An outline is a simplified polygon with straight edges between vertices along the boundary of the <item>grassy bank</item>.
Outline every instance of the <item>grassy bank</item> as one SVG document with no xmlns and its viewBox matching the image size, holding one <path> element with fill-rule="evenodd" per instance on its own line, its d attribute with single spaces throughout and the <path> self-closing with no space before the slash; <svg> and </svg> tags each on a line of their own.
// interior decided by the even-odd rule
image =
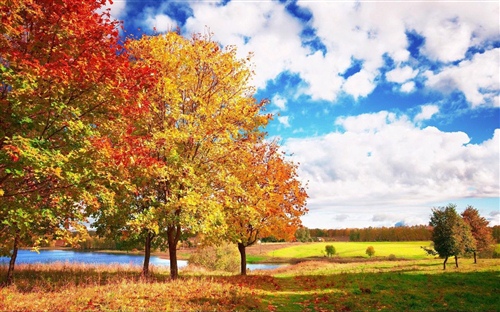
<svg viewBox="0 0 500 312">
<path fill-rule="evenodd" d="M 191 269 L 182 270 L 180 280 L 171 281 L 168 276 L 168 270 L 153 268 L 153 277 L 146 281 L 139 277 L 140 268 L 128 266 L 100 266 L 59 264 L 45 265 L 19 265 L 16 269 L 15 285 L 0 289 L 0 311 L 22 310 L 93 311 L 99 310 L 146 311 L 199 310 L 219 311 L 250 310 L 290 311 L 373 310 L 458 310 L 477 311 L 496 310 L 500 304 L 500 261 L 496 259 L 481 260 L 476 266 L 468 259 L 462 259 L 460 268 L 442 271 L 441 260 L 382 261 L 358 263 L 334 263 L 310 261 L 269 271 L 253 272 L 250 276 L 242 277 L 219 273 L 209 273 Z M 0 270 L 0 274 L 4 275 L 6 269 L 4 265 Z"/>
</svg>

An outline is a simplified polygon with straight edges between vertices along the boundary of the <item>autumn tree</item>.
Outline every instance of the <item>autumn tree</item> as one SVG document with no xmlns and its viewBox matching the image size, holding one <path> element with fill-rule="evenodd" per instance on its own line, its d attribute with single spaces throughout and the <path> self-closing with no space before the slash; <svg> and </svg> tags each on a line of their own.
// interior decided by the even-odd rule
<svg viewBox="0 0 500 312">
<path fill-rule="evenodd" d="M 434 249 L 436 250 L 440 257 L 444 258 L 443 269 L 446 269 L 446 262 L 450 256 L 454 256 L 456 267 L 458 267 L 458 256 L 466 254 L 475 250 L 475 246 L 476 244 L 469 227 L 456 211 L 456 205 L 450 204 L 448 206 L 439 208 L 432 209 L 432 214 L 430 222 L 430 225 L 434 227 L 432 234 L 432 240 L 434 244 Z"/>
<path fill-rule="evenodd" d="M 124 183 L 114 199 L 106 204 L 107 208 L 96 212 L 97 225 L 111 223 L 128 235 L 142 235 L 145 240 L 145 258 L 143 274 L 148 275 L 148 261 L 152 245 L 168 248 L 170 259 L 170 271 L 172 279 L 178 277 L 177 256 L 177 245 L 183 233 L 221 233 L 225 231 L 225 223 L 221 205 L 215 193 L 215 180 L 224 169 L 233 145 L 244 137 L 246 133 L 265 124 L 268 118 L 260 113 L 263 104 L 256 101 L 253 96 L 254 90 L 248 84 L 251 74 L 247 60 L 237 59 L 235 47 L 222 48 L 208 36 L 195 35 L 189 40 L 176 33 L 171 32 L 164 35 L 145 36 L 139 40 L 130 40 L 126 45 L 133 63 L 145 65 L 151 70 L 152 83 L 145 86 L 140 96 L 128 105 L 122 119 L 123 123 L 116 123 L 116 135 L 103 142 L 102 154 L 108 154 L 120 163 L 120 170 L 116 172 Z"/>
<path fill-rule="evenodd" d="M 241 260 L 241 275 L 246 275 L 246 247 L 253 245 L 260 238 L 270 236 L 280 239 L 289 239 L 293 238 L 295 231 L 301 224 L 300 216 L 304 215 L 307 211 L 306 204 L 307 194 L 297 175 L 297 165 L 286 159 L 284 154 L 279 151 L 279 145 L 275 142 L 265 142 L 261 140 L 257 140 L 238 150 L 236 163 L 228 167 L 234 179 L 230 179 L 223 189 L 226 220 L 228 225 L 227 236 L 228 240 L 237 244 Z M 231 184 L 237 186 L 232 188 Z"/>
<path fill-rule="evenodd" d="M 84 208 L 92 205 L 93 201 L 90 190 L 93 179 L 91 167 L 93 150 L 91 139 L 98 137 L 101 124 L 124 96 L 116 77 L 116 73 L 123 71 L 126 58 L 120 52 L 117 22 L 110 19 L 109 12 L 96 13 L 106 1 L 44 0 L 1 0 L 0 6 L 0 127 L 0 245 L 2 254 L 12 256 L 6 282 L 11 282 L 17 251 L 22 244 L 37 245 L 42 239 L 51 239 L 52 234 L 72 242 L 71 230 L 86 230 L 80 225 Z"/>
<path fill-rule="evenodd" d="M 471 206 L 468 206 L 461 214 L 463 219 L 470 228 L 476 244 L 473 250 L 474 259 L 474 263 L 477 263 L 476 253 L 485 251 L 492 250 L 494 246 L 494 241 L 491 232 L 490 228 L 488 226 L 489 222 L 485 218 L 480 216 L 478 210 Z"/>
<path fill-rule="evenodd" d="M 371 257 L 375 254 L 375 250 L 373 246 L 369 246 L 369 248 L 368 246 L 365 252 L 369 257 Z"/>
</svg>

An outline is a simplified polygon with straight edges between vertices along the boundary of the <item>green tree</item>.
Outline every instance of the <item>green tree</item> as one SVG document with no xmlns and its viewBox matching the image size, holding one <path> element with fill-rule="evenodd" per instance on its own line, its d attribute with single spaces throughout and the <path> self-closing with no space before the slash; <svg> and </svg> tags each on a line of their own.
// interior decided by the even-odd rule
<svg viewBox="0 0 500 312">
<path fill-rule="evenodd" d="M 456 205 L 450 204 L 445 207 L 433 208 L 430 223 L 433 227 L 432 240 L 434 244 L 434 248 L 438 253 L 440 257 L 444 258 L 443 269 L 446 269 L 446 264 L 449 257 L 454 255 L 456 267 L 458 267 L 458 256 L 472 252 L 475 248 L 476 244 L 472 235 L 470 228 L 456 211 Z"/>
<path fill-rule="evenodd" d="M 335 255 L 336 251 L 335 247 L 332 245 L 326 245 L 325 247 L 325 251 L 328 257 L 333 257 L 331 256 Z"/>
<path fill-rule="evenodd" d="M 474 259 L 474 263 L 477 263 L 477 258 L 476 254 L 481 252 L 488 251 L 492 251 L 494 248 L 494 241 L 492 235 L 491 230 L 488 226 L 489 222 L 485 218 L 480 216 L 478 210 L 471 206 L 469 206 L 462 212 L 462 218 L 469 226 L 476 243 L 476 247 L 473 251 Z"/>
<path fill-rule="evenodd" d="M 370 257 L 371 257 L 375 254 L 375 250 L 373 246 L 369 246 L 369 248 L 368 246 L 365 253 Z"/>
<path fill-rule="evenodd" d="M 306 227 L 301 227 L 296 230 L 295 235 L 296 240 L 300 242 L 308 242 L 312 241 L 309 229 Z"/>
</svg>

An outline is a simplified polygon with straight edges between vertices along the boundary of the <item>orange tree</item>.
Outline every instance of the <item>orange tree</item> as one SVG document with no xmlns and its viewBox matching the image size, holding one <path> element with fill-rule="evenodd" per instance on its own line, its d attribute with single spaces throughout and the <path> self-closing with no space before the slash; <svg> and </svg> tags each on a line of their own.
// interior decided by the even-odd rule
<svg viewBox="0 0 500 312">
<path fill-rule="evenodd" d="M 189 40 L 172 31 L 164 35 L 145 36 L 139 40 L 130 40 L 126 45 L 134 63 L 150 68 L 151 81 L 133 103 L 128 106 L 127 118 L 123 118 L 124 124 L 117 123 L 116 134 L 105 145 L 109 148 L 101 150 L 123 164 L 119 173 L 124 186 L 117 189 L 115 198 L 95 214 L 96 224 L 105 230 L 110 222 L 124 234 L 144 237 L 146 253 L 143 270 L 144 275 L 149 274 L 148 263 L 151 246 L 169 247 L 171 278 L 178 277 L 176 247 L 183 233 L 221 233 L 225 231 L 225 222 L 221 204 L 215 194 L 220 172 L 224 172 L 231 148 L 253 131 L 266 124 L 268 117 L 259 113 L 265 102 L 257 102 L 253 96 L 254 90 L 247 85 L 252 74 L 248 66 L 248 59 L 237 59 L 235 47 L 222 48 L 208 37 L 196 35 Z"/>
<path fill-rule="evenodd" d="M 126 71 L 126 59 L 120 52 L 117 27 L 118 23 L 110 19 L 108 12 L 96 13 L 106 1 L 46 0 L 0 0 L 0 7 L 0 225 L 0 253 L 11 256 L 6 282 L 11 283 L 18 247 L 23 244 L 35 245 L 44 239 L 51 239 L 53 235 L 64 237 L 71 243 L 72 231 L 85 228 L 81 225 L 84 209 L 94 202 L 90 193 L 94 175 L 91 169 L 93 149 L 91 140 L 99 136 L 99 131 L 107 113 L 114 110 L 124 95 L 115 74 Z"/>
<path fill-rule="evenodd" d="M 491 230 L 488 226 L 489 222 L 485 218 L 480 216 L 478 210 L 471 206 L 468 206 L 461 214 L 463 219 L 469 226 L 476 243 L 475 247 L 473 251 L 474 257 L 474 263 L 477 263 L 477 258 L 476 253 L 490 250 L 494 249 L 494 241 L 492 235 Z"/>
<path fill-rule="evenodd" d="M 265 142 L 258 135 L 256 140 L 250 140 L 244 144 L 236 151 L 237 157 L 232 158 L 237 161 L 228 167 L 233 177 L 232 184 L 227 183 L 223 187 L 224 193 L 225 216 L 228 227 L 225 237 L 230 241 L 237 244 L 241 260 L 241 275 L 246 275 L 246 247 L 252 245 L 260 238 L 271 236 L 280 239 L 292 239 L 297 229 L 301 224 L 300 216 L 304 215 L 307 211 L 306 204 L 307 194 L 297 175 L 297 165 L 285 159 L 285 155 L 280 151 L 277 142 Z"/>
</svg>

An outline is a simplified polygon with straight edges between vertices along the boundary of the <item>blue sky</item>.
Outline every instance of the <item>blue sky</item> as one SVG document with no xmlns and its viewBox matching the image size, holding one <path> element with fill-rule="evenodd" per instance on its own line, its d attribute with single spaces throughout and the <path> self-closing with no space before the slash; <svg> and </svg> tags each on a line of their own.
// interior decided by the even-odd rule
<svg viewBox="0 0 500 312">
<path fill-rule="evenodd" d="M 257 89 L 256 98 L 272 100 L 267 109 L 276 116 L 267 129 L 270 139 L 278 139 L 292 160 L 300 162 L 299 177 L 308 184 L 310 214 L 302 218 L 304 225 L 311 228 L 333 228 L 427 224 L 433 207 L 456 203 L 460 212 L 471 204 L 494 225 L 500 225 L 500 171 L 499 167 L 500 129 L 500 31 L 499 1 L 464 2 L 330 1 L 155 1 L 117 0 L 111 7 L 113 17 L 124 21 L 125 34 L 164 32 L 178 28 L 183 35 L 212 32 L 214 39 L 222 45 L 237 45 L 239 57 L 246 57 L 251 51 L 255 75 L 252 83 Z"/>
</svg>

